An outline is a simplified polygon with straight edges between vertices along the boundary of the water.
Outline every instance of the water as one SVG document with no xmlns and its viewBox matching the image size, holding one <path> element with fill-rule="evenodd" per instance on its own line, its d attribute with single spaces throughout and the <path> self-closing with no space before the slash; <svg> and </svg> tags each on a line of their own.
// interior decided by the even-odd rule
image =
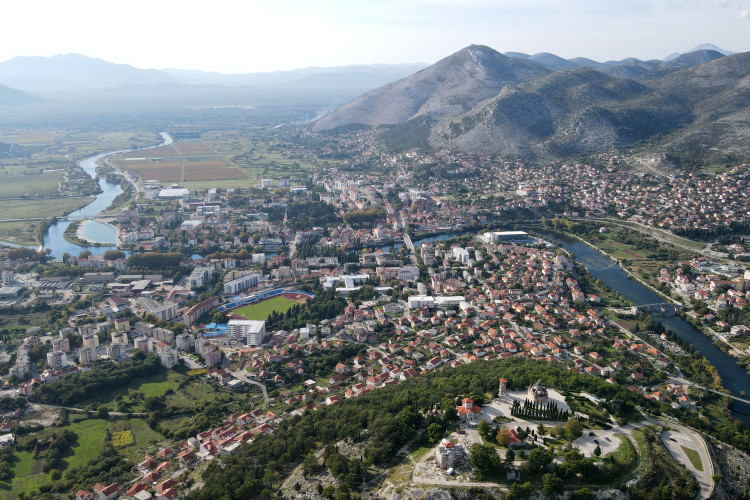
<svg viewBox="0 0 750 500">
<path fill-rule="evenodd" d="M 116 228 L 110 225 L 94 221 L 88 221 L 84 223 L 82 230 L 82 236 L 86 239 L 93 242 L 112 243 L 116 241 L 116 236 L 117 232 Z"/>
<path fill-rule="evenodd" d="M 573 238 L 559 236 L 545 235 L 575 255 L 576 260 L 584 264 L 590 273 L 636 305 L 663 303 L 664 299 L 639 283 L 629 278 L 617 263 L 605 257 L 597 251 Z M 717 369 L 725 388 L 734 395 L 741 397 L 741 392 L 750 393 L 750 377 L 744 368 L 737 365 L 736 360 L 717 347 L 706 335 L 678 316 L 666 316 L 654 315 L 654 320 L 662 324 L 665 328 L 673 331 L 683 339 L 688 342 L 710 362 Z M 750 414 L 750 407 L 742 402 L 733 401 L 734 415 L 750 427 L 750 418 L 737 412 Z"/>
<path fill-rule="evenodd" d="M 84 250 L 88 250 L 95 255 L 101 255 L 108 250 L 115 249 L 116 231 L 114 227 L 94 221 L 89 221 L 84 224 L 82 235 L 92 241 L 113 244 L 105 246 L 82 246 L 65 241 L 64 232 L 73 221 L 95 216 L 109 207 L 117 196 L 124 192 L 119 184 L 111 184 L 99 177 L 98 182 L 102 191 L 92 202 L 78 210 L 70 213 L 65 220 L 61 220 L 50 227 L 43 240 L 43 248 L 52 250 L 52 256 L 57 259 L 62 259 L 63 254 L 77 255 Z M 81 160 L 81 167 L 90 177 L 95 178 L 97 162 L 101 158 L 115 154 L 129 151 L 129 149 L 102 153 Z M 161 132 L 162 143 L 152 147 L 158 147 L 173 143 L 172 139 L 166 132 Z"/>
<path fill-rule="evenodd" d="M 117 196 L 123 192 L 122 187 L 118 184 L 111 184 L 99 177 L 98 182 L 102 192 L 89 204 L 69 214 L 66 219 L 59 221 L 50 227 L 43 241 L 43 248 L 52 250 L 52 256 L 58 259 L 62 259 L 63 254 L 77 255 L 84 250 L 88 250 L 95 255 L 100 255 L 108 250 L 116 248 L 115 244 L 115 233 L 114 228 L 92 221 L 85 223 L 84 228 L 84 234 L 92 236 L 92 240 L 112 243 L 112 245 L 104 246 L 83 246 L 74 244 L 65 240 L 64 233 L 68 226 L 75 220 L 79 220 L 88 217 L 93 217 L 109 207 Z M 103 157 L 114 153 L 103 153 L 81 160 L 81 166 L 92 178 L 96 176 L 96 162 Z M 100 226 L 108 227 L 109 231 L 102 230 Z"/>
</svg>

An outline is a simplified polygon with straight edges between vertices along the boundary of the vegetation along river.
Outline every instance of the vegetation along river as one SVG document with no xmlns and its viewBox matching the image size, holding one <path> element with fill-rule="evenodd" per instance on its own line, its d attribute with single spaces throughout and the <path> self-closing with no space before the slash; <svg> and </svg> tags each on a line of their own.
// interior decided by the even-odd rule
<svg viewBox="0 0 750 500">
<path fill-rule="evenodd" d="M 590 247 L 572 238 L 545 234 L 546 237 L 575 255 L 576 260 L 584 264 L 590 273 L 636 305 L 645 305 L 665 302 L 660 297 L 639 283 L 629 278 L 616 262 L 609 259 Z M 722 351 L 703 333 L 678 316 L 669 316 L 654 314 L 654 320 L 662 324 L 665 328 L 673 331 L 683 339 L 688 342 L 710 362 L 717 370 L 722 379 L 723 386 L 734 395 L 742 397 L 742 391 L 750 395 L 750 377 L 744 368 L 738 365 L 735 359 Z M 734 416 L 750 426 L 750 406 L 734 400 L 733 404 Z"/>
</svg>

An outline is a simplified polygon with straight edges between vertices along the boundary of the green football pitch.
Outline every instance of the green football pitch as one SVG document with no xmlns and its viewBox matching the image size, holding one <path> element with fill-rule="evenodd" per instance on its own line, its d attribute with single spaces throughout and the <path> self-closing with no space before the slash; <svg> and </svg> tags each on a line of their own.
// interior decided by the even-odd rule
<svg viewBox="0 0 750 500">
<path fill-rule="evenodd" d="M 280 296 L 272 298 L 255 304 L 244 306 L 230 311 L 249 320 L 266 320 L 273 311 L 283 313 L 299 302 Z"/>
</svg>

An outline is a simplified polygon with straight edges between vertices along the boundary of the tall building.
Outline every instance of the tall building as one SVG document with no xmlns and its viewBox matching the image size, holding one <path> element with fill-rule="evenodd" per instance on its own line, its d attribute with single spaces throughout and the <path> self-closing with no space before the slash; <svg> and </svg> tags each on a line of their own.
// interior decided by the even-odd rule
<svg viewBox="0 0 750 500">
<path fill-rule="evenodd" d="M 257 346 L 262 344 L 265 337 L 265 321 L 247 320 L 229 320 L 227 327 L 227 335 L 229 339 L 236 340 L 244 340 L 247 345 L 253 346 Z"/>
<path fill-rule="evenodd" d="M 79 364 L 87 364 L 94 363 L 98 358 L 96 347 L 80 347 L 78 355 L 79 360 Z"/>
</svg>

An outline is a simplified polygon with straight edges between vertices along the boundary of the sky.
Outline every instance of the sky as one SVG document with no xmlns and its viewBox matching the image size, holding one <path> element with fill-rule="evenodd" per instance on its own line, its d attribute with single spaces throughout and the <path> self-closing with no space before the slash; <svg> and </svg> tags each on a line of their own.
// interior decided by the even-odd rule
<svg viewBox="0 0 750 500">
<path fill-rule="evenodd" d="M 750 51 L 750 0 L 266 0 L 30 0 L 3 3 L 0 36 L 0 62 L 16 56 L 47 56 L 73 52 L 142 68 L 175 68 L 234 73 L 282 70 L 313 66 L 384 63 L 432 63 L 471 44 L 487 45 L 501 52 L 512 51 L 528 53 L 551 52 L 566 58 L 585 57 L 601 61 L 635 57 L 642 59 L 661 59 L 674 52 L 684 52 L 704 42 L 735 52 Z"/>
</svg>

